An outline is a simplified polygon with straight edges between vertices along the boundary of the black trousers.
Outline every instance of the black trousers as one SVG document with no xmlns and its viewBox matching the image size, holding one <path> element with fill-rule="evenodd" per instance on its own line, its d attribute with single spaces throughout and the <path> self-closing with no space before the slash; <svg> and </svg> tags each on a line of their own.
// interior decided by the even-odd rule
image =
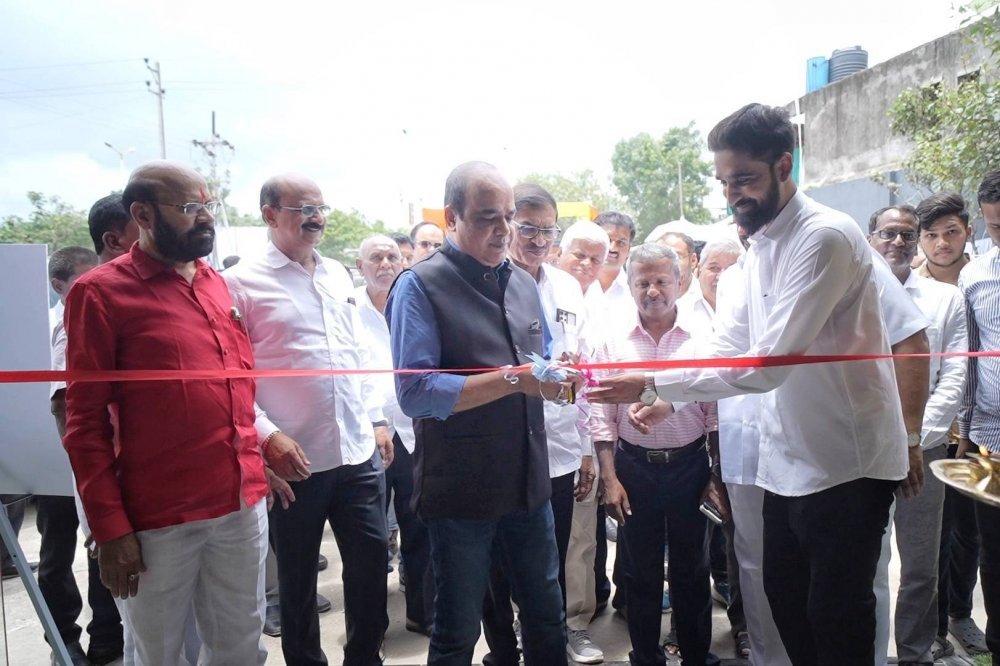
<svg viewBox="0 0 1000 666">
<path fill-rule="evenodd" d="M 1000 666 L 1000 508 L 979 502 L 975 502 L 975 511 L 977 522 L 982 540 L 980 559 L 980 575 L 985 608 L 987 616 L 986 643 L 992 654 L 992 666 Z"/>
<path fill-rule="evenodd" d="M 325 523 L 329 522 L 337 542 L 343 564 L 343 582 L 346 635 L 343 664 L 347 666 L 373 666 L 381 663 L 379 651 L 387 625 L 386 558 L 388 539 L 385 505 L 385 475 L 377 448 L 371 459 L 356 465 L 346 465 L 313 474 L 306 480 L 290 484 L 297 499 L 286 510 L 276 506 L 270 514 L 278 571 L 282 631 L 281 640 L 284 659 L 289 666 L 324 665 L 328 663 L 320 642 L 319 619 L 316 610 L 316 594 L 318 558 Z"/>
<path fill-rule="evenodd" d="M 430 627 L 433 622 L 434 582 L 430 556 L 430 541 L 427 529 L 411 506 L 414 485 L 413 476 L 413 456 L 406 449 L 396 434 L 394 440 L 395 453 L 393 463 L 386 471 L 386 507 L 388 511 L 389 490 L 393 491 L 392 500 L 400 533 L 400 555 L 405 568 L 406 582 L 405 595 L 407 619 L 415 622 L 424 627 Z"/>
<path fill-rule="evenodd" d="M 970 617 L 973 609 L 973 596 L 978 580 L 980 549 L 980 537 L 975 515 L 975 501 L 946 485 L 942 519 L 942 529 L 939 559 L 938 596 L 938 634 L 945 637 L 948 632 L 949 616 L 959 619 Z M 955 457 L 957 446 L 951 444 L 948 448 L 949 459 Z"/>
<path fill-rule="evenodd" d="M 70 644 L 80 642 L 82 630 L 77 622 L 82 609 L 82 598 L 72 569 L 76 551 L 79 520 L 73 497 L 38 495 L 37 500 L 36 526 L 41 536 L 40 557 L 38 573 L 39 587 L 64 642 Z M 123 632 L 119 614 L 109 590 L 100 582 L 99 568 L 95 559 L 88 558 L 88 600 L 93 612 L 93 618 L 87 628 L 90 635 L 90 651 L 113 653 L 121 650 L 123 643 Z"/>
<path fill-rule="evenodd" d="M 597 543 L 594 566 L 595 572 L 595 596 L 598 607 L 607 603 L 611 595 L 611 583 L 606 572 L 607 567 L 608 545 L 606 526 L 607 511 L 603 502 L 598 505 L 597 514 Z"/>
<path fill-rule="evenodd" d="M 794 666 L 869 666 L 873 663 L 876 615 L 873 583 L 894 490 L 899 482 L 862 478 L 815 493 L 796 497 L 784 497 L 767 491 L 764 502 L 763 578 L 765 590 L 780 637 Z"/>
<path fill-rule="evenodd" d="M 489 588 L 484 601 L 483 618 L 483 629 L 490 651 L 483 659 L 484 666 L 517 666 L 519 659 L 513 626 L 514 616 L 512 602 L 512 591 L 508 576 L 502 564 L 503 558 L 499 550 L 499 544 L 495 544 L 491 567 Z M 552 488 L 551 503 L 559 565 L 559 582 L 562 593 L 562 602 L 564 613 L 566 604 L 565 581 L 565 564 L 572 523 L 574 499 L 575 472 L 550 479 Z"/>
</svg>

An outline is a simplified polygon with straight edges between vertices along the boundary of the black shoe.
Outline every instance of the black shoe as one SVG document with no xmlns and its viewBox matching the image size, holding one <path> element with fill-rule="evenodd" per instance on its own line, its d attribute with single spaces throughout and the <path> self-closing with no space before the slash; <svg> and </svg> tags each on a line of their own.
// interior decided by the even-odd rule
<svg viewBox="0 0 1000 666">
<path fill-rule="evenodd" d="M 90 663 L 82 647 L 79 642 L 66 644 L 66 650 L 69 656 L 71 666 L 90 666 Z M 52 656 L 52 664 L 58 664 L 59 662 L 56 657 L 56 655 L 53 651 Z"/>
<path fill-rule="evenodd" d="M 18 577 L 19 575 L 18 571 L 15 565 L 11 562 L 10 564 L 2 568 L 2 580 L 6 580 Z M 29 567 L 33 573 L 38 570 L 38 562 L 29 562 Z"/>
<path fill-rule="evenodd" d="M 323 571 L 327 569 L 329 564 L 328 559 L 324 555 L 320 554 L 318 558 L 318 571 Z"/>
<path fill-rule="evenodd" d="M 317 592 L 316 598 L 317 600 L 317 613 L 321 614 L 330 611 L 332 607 L 332 604 L 328 598 L 321 594 Z"/>
<path fill-rule="evenodd" d="M 87 654 L 87 658 L 92 666 L 104 666 L 122 658 L 123 654 L 123 647 L 96 647 L 92 644 L 88 647 Z"/>
<path fill-rule="evenodd" d="M 280 606 L 276 605 L 270 605 L 266 607 L 263 634 L 273 637 L 279 637 L 282 631 L 281 627 Z"/>
<path fill-rule="evenodd" d="M 430 638 L 432 631 L 432 627 L 424 625 L 414 620 L 407 618 L 405 624 L 405 629 L 411 632 L 420 634 Z"/>
</svg>

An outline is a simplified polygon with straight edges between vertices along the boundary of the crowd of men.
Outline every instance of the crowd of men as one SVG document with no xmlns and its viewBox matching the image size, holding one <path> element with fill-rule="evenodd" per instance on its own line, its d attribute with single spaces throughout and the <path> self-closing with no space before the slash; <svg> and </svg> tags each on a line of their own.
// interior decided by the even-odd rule
<svg viewBox="0 0 1000 666">
<path fill-rule="evenodd" d="M 344 665 L 381 665 L 385 646 L 390 503 L 399 532 L 406 629 L 429 637 L 428 665 L 470 665 L 482 627 L 493 666 L 599 663 L 605 658 L 588 628 L 610 601 L 627 625 L 632 665 L 661 665 L 670 653 L 695 666 L 719 663 L 712 651 L 712 596 L 726 603 L 736 654 L 758 665 L 834 665 L 928 664 L 955 651 L 949 635 L 967 651 L 1000 654 L 1000 510 L 947 489 L 930 471 L 929 463 L 982 447 L 1000 455 L 1000 361 L 947 354 L 1000 349 L 1000 170 L 986 175 L 977 198 L 994 248 L 973 260 L 965 252 L 972 231 L 965 201 L 947 193 L 873 212 L 867 229 L 798 191 L 791 176 L 795 134 L 785 111 L 752 103 L 719 122 L 707 139 L 738 233 L 702 247 L 680 232 L 655 233 L 639 245 L 631 217 L 611 210 L 561 229 L 554 197 L 534 183 L 511 186 L 494 166 L 477 161 L 456 166 L 445 182 L 445 228 L 423 221 L 408 234 L 374 235 L 361 242 L 355 268 L 365 280 L 357 288 L 343 265 L 316 252 L 330 210 L 317 183 L 299 174 L 276 174 L 261 187 L 260 208 L 271 239 L 265 254 L 216 272 L 203 258 L 213 250 L 215 202 L 201 176 L 187 165 L 154 161 L 134 171 L 122 193 L 98 200 L 88 219 L 96 251 L 65 247 L 50 258 L 50 278 L 64 310 L 53 324 L 53 367 L 74 370 L 199 370 L 209 375 L 179 380 L 70 383 L 53 387 L 52 405 L 75 476 L 79 502 L 53 497 L 39 503 L 42 588 L 75 664 L 103 664 L 124 655 L 125 664 L 263 664 L 267 656 L 260 634 L 279 635 L 286 664 L 325 664 L 318 613 L 330 603 L 316 593 L 323 531 L 331 526 L 343 564 Z M 80 647 L 80 596 L 70 571 L 78 524 L 92 545 L 90 650 Z M 665 367 L 669 359 L 808 356 L 877 355 L 877 361 L 812 364 L 742 363 L 716 367 Z M 891 619 L 888 562 L 894 530 L 902 575 Z M 650 363 L 646 372 L 565 370 L 590 363 Z M 984 634 L 970 617 L 978 573 L 989 619 Z M 609 532 L 616 532 L 615 597 L 606 574 Z M 670 609 L 671 631 L 661 637 L 661 614 Z M 251 368 L 291 373 L 248 378 Z"/>
</svg>

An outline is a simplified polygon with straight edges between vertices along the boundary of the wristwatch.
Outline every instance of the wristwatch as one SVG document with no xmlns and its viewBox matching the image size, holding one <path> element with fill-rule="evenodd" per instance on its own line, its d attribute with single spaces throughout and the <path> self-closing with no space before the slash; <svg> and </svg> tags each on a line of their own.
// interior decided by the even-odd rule
<svg viewBox="0 0 1000 666">
<path fill-rule="evenodd" d="M 644 375 L 644 388 L 640 395 L 640 402 L 647 407 L 652 406 L 658 397 L 655 386 L 653 373 L 647 371 Z"/>
<path fill-rule="evenodd" d="M 921 437 L 920 433 L 916 432 L 914 433 L 907 433 L 907 444 L 909 448 L 913 448 L 920 445 L 920 441 Z"/>
</svg>

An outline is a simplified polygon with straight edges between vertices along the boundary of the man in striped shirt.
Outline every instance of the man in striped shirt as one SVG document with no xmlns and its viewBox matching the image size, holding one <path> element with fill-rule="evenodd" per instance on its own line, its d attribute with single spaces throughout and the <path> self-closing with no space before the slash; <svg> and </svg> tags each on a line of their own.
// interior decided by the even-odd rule
<svg viewBox="0 0 1000 666">
<path fill-rule="evenodd" d="M 978 192 L 978 200 L 985 220 L 987 232 L 994 244 L 990 251 L 974 260 L 961 271 L 958 285 L 965 297 L 969 323 L 969 351 L 1000 350 L 1000 169 L 985 176 Z M 969 358 L 967 387 L 959 414 L 959 443 L 958 454 L 960 458 L 975 445 L 987 448 L 995 458 L 1000 452 L 1000 357 Z M 993 655 L 993 666 L 1000 664 L 1000 509 L 977 501 L 975 508 L 981 538 L 980 576 L 987 617 L 986 644 Z"/>
<path fill-rule="evenodd" d="M 629 595 L 628 625 L 631 642 L 630 662 L 640 666 L 665 664 L 665 656 L 659 644 L 665 523 L 669 534 L 669 581 L 677 625 L 678 642 L 686 664 L 718 664 L 711 652 L 711 607 L 706 518 L 698 511 L 702 496 L 708 487 L 721 487 L 721 481 L 711 475 L 706 440 L 713 437 L 713 460 L 717 460 L 717 412 L 715 403 L 669 403 L 659 399 L 651 386 L 641 395 L 641 403 L 597 406 L 592 413 L 591 432 L 599 458 L 609 514 L 629 527 L 622 531 L 629 556 L 624 569 Z M 679 320 L 676 302 L 680 274 L 677 253 L 666 247 L 649 244 L 634 248 L 628 270 L 628 283 L 639 312 L 618 334 L 608 336 L 597 354 L 597 363 L 670 359 L 691 337 L 685 321 Z"/>
</svg>

